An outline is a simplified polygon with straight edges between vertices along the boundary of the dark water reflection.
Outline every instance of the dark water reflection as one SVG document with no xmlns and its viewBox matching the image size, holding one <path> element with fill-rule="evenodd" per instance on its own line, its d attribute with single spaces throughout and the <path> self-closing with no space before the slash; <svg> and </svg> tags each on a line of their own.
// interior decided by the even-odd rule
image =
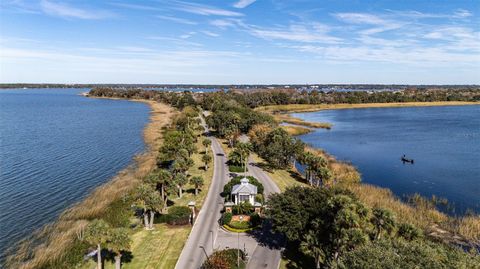
<svg viewBox="0 0 480 269">
<path fill-rule="evenodd" d="M 298 113 L 293 115 L 308 121 L 330 122 L 334 124 L 331 131 L 319 129 L 314 132 L 300 137 L 305 142 L 321 148 L 343 160 L 351 161 L 362 172 L 362 181 L 391 189 L 394 193 L 401 197 L 415 192 L 428 197 L 434 196 L 448 198 L 451 208 L 449 214 L 464 214 L 468 208 L 480 214 L 480 106 L 446 106 L 442 107 L 380 108 L 336 110 L 307 113 Z M 404 164 L 399 160 L 403 154 L 415 160 L 415 164 Z"/>
<path fill-rule="evenodd" d="M 107 181 L 119 171 L 131 163 L 132 157 L 144 149 L 142 131 L 148 121 L 149 107 L 142 103 L 124 101 L 86 98 L 77 94 L 87 89 L 38 89 L 34 90 L 0 90 L 0 253 L 14 242 L 24 237 L 43 225 L 54 220 L 65 208 L 80 200 L 96 187 Z"/>
</svg>

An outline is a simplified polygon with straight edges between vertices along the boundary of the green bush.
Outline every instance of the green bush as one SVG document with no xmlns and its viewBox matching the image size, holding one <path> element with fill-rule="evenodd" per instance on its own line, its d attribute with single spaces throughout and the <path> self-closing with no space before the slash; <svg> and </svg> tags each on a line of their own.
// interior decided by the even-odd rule
<svg viewBox="0 0 480 269">
<path fill-rule="evenodd" d="M 250 215 L 250 225 L 251 227 L 255 227 L 261 224 L 262 220 L 262 218 L 256 213 L 254 213 Z"/>
<path fill-rule="evenodd" d="M 347 252 L 339 258 L 332 268 L 358 269 L 379 268 L 479 268 L 480 260 L 480 256 L 473 256 L 460 249 L 456 249 L 445 245 L 421 240 L 411 241 L 407 241 L 400 239 L 388 240 L 377 240 L 359 247 Z"/>
<path fill-rule="evenodd" d="M 414 226 L 409 224 L 404 223 L 400 225 L 398 229 L 398 236 L 399 236 L 407 240 L 412 240 L 422 237 L 422 231 Z"/>
<path fill-rule="evenodd" d="M 245 170 L 246 169 L 242 166 L 230 165 L 228 165 L 229 169 L 230 172 L 239 173 L 243 173 Z M 248 169 L 247 170 L 248 172 Z"/>
<path fill-rule="evenodd" d="M 250 214 L 254 209 L 252 205 L 248 202 L 243 202 L 241 203 L 232 207 L 232 211 L 234 215 L 246 214 Z"/>
<path fill-rule="evenodd" d="M 190 223 L 190 221 L 191 209 L 185 206 L 174 206 L 170 208 L 169 207 L 168 214 L 162 214 L 155 218 L 155 223 L 166 223 L 172 225 L 185 225 Z"/>
<path fill-rule="evenodd" d="M 132 201 L 126 198 L 122 198 L 115 201 L 110 204 L 103 215 L 102 218 L 113 227 L 128 227 L 130 223 L 130 219 L 133 214 L 131 207 Z"/>
<path fill-rule="evenodd" d="M 232 218 L 232 213 L 225 212 L 223 215 L 221 220 L 222 224 L 229 224 Z"/>
<path fill-rule="evenodd" d="M 209 259 L 205 261 L 201 268 L 206 269 L 217 269 L 222 264 L 227 264 L 229 269 L 242 269 L 246 267 L 245 258 L 245 254 L 242 250 L 238 249 L 225 249 L 227 250 L 216 251 L 211 255 L 210 255 Z M 237 267 L 237 254 L 240 258 L 240 267 Z M 221 269 L 225 267 L 220 267 Z"/>
</svg>

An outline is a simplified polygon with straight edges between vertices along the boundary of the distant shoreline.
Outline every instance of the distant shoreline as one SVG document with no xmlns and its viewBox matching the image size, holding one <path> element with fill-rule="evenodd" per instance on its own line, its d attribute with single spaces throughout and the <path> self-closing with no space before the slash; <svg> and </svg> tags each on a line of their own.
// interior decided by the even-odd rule
<svg viewBox="0 0 480 269">
<path fill-rule="evenodd" d="M 292 116 L 291 113 L 305 113 L 322 111 L 327 110 L 353 109 L 376 108 L 393 108 L 416 107 L 448 106 L 480 105 L 480 102 L 448 101 L 437 101 L 435 102 L 423 102 L 379 103 L 370 103 L 348 104 L 343 103 L 339 104 L 299 104 L 277 105 L 265 106 L 256 108 L 255 110 L 267 113 L 271 115 L 280 123 L 286 123 L 292 125 L 285 129 L 292 135 L 299 135 L 309 133 L 313 131 L 313 128 L 318 128 L 331 129 L 333 124 L 326 122 L 311 122 Z"/>
<path fill-rule="evenodd" d="M 291 113 L 314 112 L 324 110 L 350 109 L 367 108 L 387 108 L 410 107 L 417 107 L 440 106 L 452 106 L 475 105 L 480 105 L 480 102 L 452 101 L 435 101 L 433 102 L 404 102 L 382 103 L 370 103 L 348 104 L 344 103 L 336 104 L 302 104 L 280 105 L 266 106 L 257 108 L 256 110 L 271 113 Z"/>
</svg>

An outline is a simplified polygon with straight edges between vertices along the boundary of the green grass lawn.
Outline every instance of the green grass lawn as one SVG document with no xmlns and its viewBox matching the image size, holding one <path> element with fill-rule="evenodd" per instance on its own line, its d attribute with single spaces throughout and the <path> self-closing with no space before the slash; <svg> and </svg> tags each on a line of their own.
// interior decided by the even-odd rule
<svg viewBox="0 0 480 269">
<path fill-rule="evenodd" d="M 264 169 L 264 170 L 276 184 L 282 192 L 288 188 L 296 185 L 303 186 L 307 186 L 309 185 L 301 181 L 304 179 L 296 172 L 289 169 L 288 170 L 284 169 Z M 251 156 L 254 161 L 262 166 L 266 162 L 256 154 L 253 153 Z"/>
<path fill-rule="evenodd" d="M 130 261 L 124 262 L 122 268 L 129 269 L 155 269 L 159 268 L 164 269 L 173 269 L 176 263 L 192 227 L 188 226 L 172 227 L 165 224 L 156 224 L 154 230 L 150 231 L 142 229 L 137 230 L 132 236 L 132 257 Z M 87 262 L 81 269 L 90 269 L 95 267 L 95 261 L 92 259 Z M 114 268 L 114 263 L 109 261 L 105 261 L 104 269 Z"/>
</svg>

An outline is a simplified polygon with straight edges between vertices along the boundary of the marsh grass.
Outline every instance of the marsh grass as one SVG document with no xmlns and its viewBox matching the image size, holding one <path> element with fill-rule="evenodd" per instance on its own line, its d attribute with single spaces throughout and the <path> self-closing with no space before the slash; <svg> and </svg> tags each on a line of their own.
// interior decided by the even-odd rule
<svg viewBox="0 0 480 269">
<path fill-rule="evenodd" d="M 345 109 L 360 108 L 376 108 L 399 107 L 410 107 L 433 106 L 447 106 L 470 105 L 480 105 L 480 102 L 447 101 L 438 101 L 436 102 L 414 102 L 392 103 L 371 103 L 349 104 L 344 103 L 340 104 L 299 104 L 279 105 L 265 106 L 256 108 L 255 110 L 270 113 L 278 113 L 311 112 L 323 110 Z"/>
<path fill-rule="evenodd" d="M 20 242 L 8 250 L 6 262 L 7 268 L 16 268 L 23 269 L 53 267 L 63 267 L 62 260 L 65 256 L 83 236 L 83 230 L 90 220 L 101 217 L 112 203 L 122 198 L 137 186 L 141 181 L 155 166 L 162 135 L 161 129 L 169 123 L 174 111 L 167 105 L 150 101 L 146 101 L 151 107 L 150 121 L 144 130 L 144 140 L 148 147 L 146 151 L 134 158 L 134 164 L 118 173 L 113 179 L 97 188 L 82 201 L 65 210 L 54 223 L 48 224 L 34 233 L 28 238 Z"/>
<path fill-rule="evenodd" d="M 307 146 L 306 150 L 312 152 L 321 156 L 328 160 L 328 166 L 333 174 L 334 182 L 329 182 L 328 185 L 332 185 L 336 184 L 352 191 L 360 200 L 371 208 L 378 207 L 389 209 L 395 214 L 397 220 L 401 223 L 407 223 L 412 224 L 424 230 L 425 234 L 433 239 L 456 245 L 469 246 L 480 246 L 480 216 L 475 215 L 460 217 L 453 217 L 445 214 L 437 210 L 431 203 L 421 202 L 409 204 L 404 202 L 396 196 L 388 189 L 375 186 L 368 184 L 360 183 L 361 176 L 357 169 L 350 163 L 342 162 L 337 160 L 332 156 L 319 149 L 315 149 Z M 290 169 L 266 171 L 283 192 L 287 188 L 296 185 L 308 186 L 304 181 L 302 176 L 297 172 Z M 255 161 L 260 162 L 263 161 L 257 155 Z"/>
<path fill-rule="evenodd" d="M 311 132 L 313 131 L 309 128 L 303 127 L 304 126 L 292 125 L 284 125 L 280 127 L 283 128 L 289 134 L 293 136 L 296 136 L 306 134 Z"/>
<path fill-rule="evenodd" d="M 291 116 L 290 114 L 280 113 L 274 112 L 276 113 L 270 113 L 278 123 L 286 123 L 301 126 L 313 128 L 319 128 L 330 129 L 332 128 L 332 124 L 328 123 L 316 122 L 310 122 Z"/>
</svg>

